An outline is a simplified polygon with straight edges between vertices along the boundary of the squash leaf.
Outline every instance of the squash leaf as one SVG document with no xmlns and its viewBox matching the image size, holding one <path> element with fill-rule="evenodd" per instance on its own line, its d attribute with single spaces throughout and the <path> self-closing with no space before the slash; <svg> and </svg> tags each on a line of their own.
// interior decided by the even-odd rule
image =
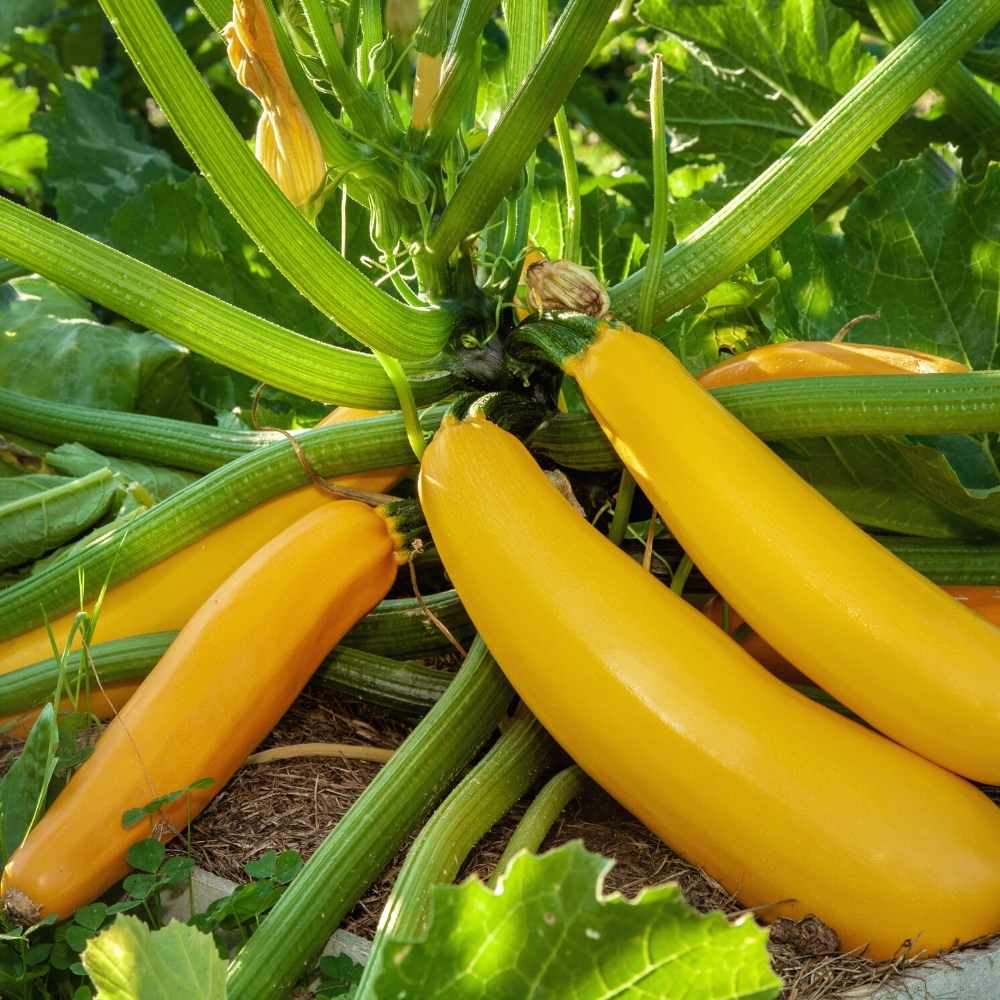
<svg viewBox="0 0 1000 1000">
<path fill-rule="evenodd" d="M 748 0 L 739 4 L 720 0 L 642 0 L 637 11 L 642 22 L 675 35 L 659 45 L 668 69 L 666 123 L 671 134 L 672 166 L 712 170 L 716 176 L 700 193 L 715 205 L 720 204 L 748 184 L 873 68 L 877 60 L 862 47 L 860 27 L 850 16 L 826 0 Z M 930 139 L 941 140 L 947 122 L 928 123 L 912 117 L 899 122 L 863 160 L 859 171 L 870 178 L 892 168 L 902 155 L 915 155 Z M 633 78 L 632 103 L 644 111 L 649 83 L 647 69 Z"/>
<path fill-rule="evenodd" d="M 779 240 L 767 260 L 780 288 L 774 306 L 777 324 L 786 334 L 808 340 L 830 339 L 844 323 L 858 315 L 880 313 L 880 320 L 867 322 L 850 333 L 853 341 L 904 346 L 960 360 L 979 370 L 1000 365 L 1000 211 L 1000 165 L 993 164 L 979 184 L 942 176 L 933 158 L 925 156 L 901 165 L 853 201 L 842 223 L 843 236 L 827 235 L 814 229 L 808 216 L 801 218 Z"/>
<path fill-rule="evenodd" d="M 402 996 L 456 1000 L 519 1000 L 526 996 L 571 996 L 578 1000 L 631 997 L 696 1000 L 774 1000 L 782 985 L 771 969 L 766 949 L 766 932 L 747 916 L 731 924 L 721 913 L 701 914 L 689 905 L 673 883 L 649 889 L 633 900 L 601 893 L 601 884 L 613 862 L 587 851 L 578 840 L 542 855 L 517 855 L 494 892 L 473 878 L 458 886 L 435 886 L 426 937 L 419 941 L 391 942 L 374 986 L 380 1000 Z"/>
<path fill-rule="evenodd" d="M 67 475 L 82 476 L 101 468 L 109 468 L 127 481 L 140 483 L 156 500 L 162 500 L 198 479 L 197 474 L 162 466 L 150 465 L 131 460 L 105 456 L 79 443 L 62 444 L 46 454 L 45 461 L 49 467 Z"/>
<path fill-rule="evenodd" d="M 89 941 L 82 955 L 83 966 L 97 989 L 97 1000 L 177 1000 L 181 998 L 197 998 L 201 1000 L 226 1000 L 226 963 L 219 955 L 213 938 L 188 925 L 172 920 L 166 927 L 153 931 L 144 923 L 131 916 L 119 915 L 111 926 Z"/>
<path fill-rule="evenodd" d="M 10 78 L 0 77 L 0 187 L 23 197 L 29 193 L 37 194 L 40 186 L 36 174 L 46 165 L 46 142 L 44 137 L 29 131 L 30 118 L 38 103 L 38 94 L 34 88 L 20 87 Z"/>
<path fill-rule="evenodd" d="M 120 481 L 110 469 L 103 468 L 78 479 L 67 479 L 62 483 L 0 505 L 0 569 L 22 565 L 78 536 L 106 515 L 119 493 Z M 35 477 L 22 477 L 16 480 L 5 480 L 5 488 L 19 484 L 23 486 Z"/>
<path fill-rule="evenodd" d="M 188 351 L 155 334 L 136 332 L 98 322 L 86 301 L 39 276 L 16 278 L 0 286 L 0 378 L 0 386 L 47 399 L 101 408 L 183 418 L 194 414 L 188 387 Z"/>
<path fill-rule="evenodd" d="M 0 850 L 4 864 L 25 837 L 33 824 L 43 812 L 48 788 L 57 763 L 58 735 L 55 713 L 52 704 L 46 704 L 33 725 L 21 752 L 0 781 Z"/>
</svg>

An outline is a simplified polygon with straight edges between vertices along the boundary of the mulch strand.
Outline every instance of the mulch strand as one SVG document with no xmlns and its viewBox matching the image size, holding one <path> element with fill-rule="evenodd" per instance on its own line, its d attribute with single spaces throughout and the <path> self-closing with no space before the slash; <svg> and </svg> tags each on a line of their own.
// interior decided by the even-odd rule
<svg viewBox="0 0 1000 1000">
<path fill-rule="evenodd" d="M 242 767 L 192 826 L 189 851 L 202 868 L 236 882 L 248 881 L 243 865 L 268 850 L 297 850 L 307 859 L 377 773 L 381 765 L 336 757 L 316 759 L 303 758 Z M 702 870 L 681 858 L 598 788 L 594 787 L 567 808 L 542 845 L 544 850 L 579 838 L 589 849 L 616 861 L 605 881 L 604 890 L 633 896 L 646 887 L 674 880 L 690 903 L 702 911 L 720 909 L 732 917 L 745 912 L 740 903 Z M 782 1000 L 835 1000 L 858 988 L 878 986 L 916 965 L 909 959 L 874 963 L 854 953 L 840 954 L 836 934 L 814 916 L 798 922 L 783 919 L 772 924 L 769 945 L 774 967 L 786 985 Z M 317 686 L 309 686 L 282 719 L 260 749 L 310 742 L 346 743 L 394 749 L 402 743 L 412 724 Z M 342 925 L 348 931 L 371 938 L 407 846 L 360 901 Z M 489 877 L 528 800 L 524 801 L 485 837 L 460 873 L 460 880 L 471 875 Z M 5 770 L 19 746 L 0 736 L 0 768 Z M 184 844 L 175 840 L 171 852 L 184 852 Z"/>
</svg>

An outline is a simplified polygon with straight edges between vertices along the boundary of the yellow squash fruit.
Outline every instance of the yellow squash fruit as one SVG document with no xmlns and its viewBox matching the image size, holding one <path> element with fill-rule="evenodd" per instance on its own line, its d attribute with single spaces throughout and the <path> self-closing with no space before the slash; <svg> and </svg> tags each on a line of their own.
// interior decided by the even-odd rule
<svg viewBox="0 0 1000 1000">
<path fill-rule="evenodd" d="M 764 919 L 815 913 L 836 930 L 845 949 L 868 945 L 871 957 L 888 958 L 908 940 L 930 952 L 1000 929 L 1000 810 L 972 785 L 872 731 L 817 705 L 771 676 L 710 621 L 659 582 L 574 512 L 515 437 L 480 419 L 445 422 L 424 454 L 419 493 L 435 544 L 480 634 L 529 708 L 582 768 L 671 846 L 707 871 L 748 906 L 761 907 Z"/>
</svg>

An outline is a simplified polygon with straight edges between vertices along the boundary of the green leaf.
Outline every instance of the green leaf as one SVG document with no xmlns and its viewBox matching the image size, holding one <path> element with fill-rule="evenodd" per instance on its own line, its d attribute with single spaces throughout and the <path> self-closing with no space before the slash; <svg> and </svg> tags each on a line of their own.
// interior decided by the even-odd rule
<svg viewBox="0 0 1000 1000">
<path fill-rule="evenodd" d="M 71 476 L 81 476 L 101 468 L 109 468 L 128 481 L 140 483 L 156 500 L 162 500 L 198 479 L 196 474 L 160 466 L 149 465 L 135 461 L 105 456 L 79 443 L 62 444 L 46 454 L 45 461 L 49 467 Z"/>
<path fill-rule="evenodd" d="M 154 181 L 166 177 L 180 179 L 186 174 L 165 153 L 138 139 L 133 125 L 117 102 L 95 89 L 89 89 L 68 76 L 61 83 L 61 95 L 44 114 L 36 115 L 33 126 L 48 142 L 48 166 L 44 180 L 55 192 L 55 203 L 59 221 L 96 238 L 106 239 L 113 212 L 126 200 Z"/>
<path fill-rule="evenodd" d="M 43 278 L 34 276 L 15 279 L 0 286 L 0 385 L 23 394 L 106 409 L 143 412 L 161 416 L 185 417 L 192 415 L 188 384 L 188 352 L 156 334 L 135 332 L 97 322 L 87 302 Z"/>
<path fill-rule="evenodd" d="M 34 88 L 20 87 L 10 78 L 0 77 L 0 187 L 21 196 L 38 191 L 40 186 L 35 174 L 46 166 L 46 141 L 43 137 L 28 130 L 31 116 L 38 104 L 38 94 Z M 4 32 L 0 23 L 0 38 Z M 0 12 L 0 22 L 4 15 Z"/>
<path fill-rule="evenodd" d="M 78 536 L 106 515 L 119 491 L 119 481 L 110 469 L 102 469 L 79 479 L 70 479 L 66 483 L 0 506 L 0 569 L 24 564 Z"/>
<path fill-rule="evenodd" d="M 1000 365 L 1000 290 L 996 278 L 1000 263 L 1000 166 L 993 164 L 980 184 L 943 178 L 930 158 L 924 157 L 901 165 L 855 199 L 842 223 L 843 237 L 819 234 L 804 216 L 781 237 L 768 262 L 781 287 L 775 302 L 776 323 L 789 335 L 808 340 L 829 339 L 845 322 L 859 315 L 880 312 L 880 321 L 869 321 L 851 333 L 851 340 L 908 347 L 960 360 L 979 370 Z"/>
<path fill-rule="evenodd" d="M 635 900 L 601 894 L 601 884 L 613 862 L 586 851 L 580 842 L 573 842 L 541 856 L 523 854 L 515 858 L 495 893 L 473 878 L 458 886 L 435 886 L 429 924 L 424 941 L 390 943 L 376 986 L 377 997 L 519 1000 L 527 995 L 571 996 L 578 1000 L 619 997 L 701 1000 L 773 1000 L 782 986 L 770 967 L 766 947 L 766 932 L 748 916 L 730 924 L 721 913 L 701 914 L 687 904 L 675 883 L 644 890 Z"/>
<path fill-rule="evenodd" d="M 153 873 L 157 872 L 165 857 L 165 847 L 160 841 L 148 838 L 140 841 L 130 847 L 127 853 L 127 862 L 134 868 L 142 872 Z"/>
<path fill-rule="evenodd" d="M 92 931 L 98 931 L 108 914 L 108 906 L 100 901 L 82 907 L 74 913 L 73 918 L 74 922 Z"/>
<path fill-rule="evenodd" d="M 973 524 L 950 511 L 926 491 L 916 489 L 913 477 L 906 474 L 906 461 L 913 446 L 903 441 L 884 441 L 872 438 L 852 437 L 832 439 L 809 439 L 781 444 L 775 449 L 801 476 L 854 521 L 868 528 L 928 538 L 959 538 L 979 534 Z M 945 461 L 944 456 L 937 452 L 938 459 Z"/>
<path fill-rule="evenodd" d="M 21 752 L 0 781 L 0 849 L 4 863 L 21 843 L 33 824 L 42 813 L 49 784 L 56 765 L 56 755 L 59 742 L 54 708 L 46 703 L 33 725 Z"/>
<path fill-rule="evenodd" d="M 666 122 L 672 138 L 672 166 L 723 168 L 712 184 L 702 190 L 702 196 L 717 205 L 741 190 L 874 67 L 876 59 L 861 46 L 859 25 L 827 0 L 747 0 L 741 4 L 711 0 L 642 0 L 637 12 L 644 22 L 680 37 L 659 45 L 667 66 Z M 924 123 L 910 118 L 896 126 L 873 153 L 868 154 L 861 169 L 880 173 L 894 165 L 901 152 L 912 156 L 932 137 Z M 647 69 L 633 77 L 633 104 L 644 110 L 648 91 Z"/>
<path fill-rule="evenodd" d="M 0 10 L 0 45 L 4 44 L 13 36 L 15 28 L 39 24 L 51 15 L 56 6 L 56 0 L 4 0 Z"/>
<path fill-rule="evenodd" d="M 166 927 L 153 931 L 135 917 L 119 916 L 113 925 L 91 940 L 83 955 L 84 967 L 97 989 L 97 1000 L 176 1000 L 187 997 L 203 1000 L 226 1000 L 226 963 L 218 954 L 213 938 L 187 925 L 172 920 Z"/>
</svg>

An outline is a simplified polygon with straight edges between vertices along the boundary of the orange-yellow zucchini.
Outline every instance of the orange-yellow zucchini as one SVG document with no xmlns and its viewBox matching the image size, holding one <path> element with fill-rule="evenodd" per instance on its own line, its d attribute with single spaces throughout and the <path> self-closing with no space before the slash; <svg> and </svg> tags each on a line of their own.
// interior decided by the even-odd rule
<svg viewBox="0 0 1000 1000">
<path fill-rule="evenodd" d="M 840 341 L 792 341 L 766 345 L 726 359 L 701 373 L 699 380 L 703 387 L 709 388 L 780 379 L 846 375 L 893 375 L 967 372 L 969 366 L 947 358 L 908 349 L 876 345 L 848 343 Z"/>
<path fill-rule="evenodd" d="M 181 628 L 222 582 L 262 546 L 295 521 L 327 503 L 331 499 L 313 486 L 307 486 L 267 501 L 133 577 L 109 589 L 102 608 L 95 639 L 104 642 L 135 635 Z M 46 628 L 39 627 L 0 643 L 0 675 L 54 655 Z M 350 488 L 378 493 L 392 487 L 407 470 L 389 468 L 342 477 L 337 482 Z M 373 412 L 342 407 L 325 417 L 320 426 L 364 418 Z M 76 614 L 68 613 L 50 622 L 60 651 L 63 647 Z M 96 713 L 106 718 L 106 711 Z M 100 710 L 99 700 L 94 707 Z"/>
<path fill-rule="evenodd" d="M 1000 811 L 975 787 L 876 733 L 811 702 L 770 675 L 705 617 L 657 581 L 574 512 L 515 438 L 477 417 L 460 423 L 447 419 L 424 454 L 419 493 L 437 550 L 484 640 L 532 711 L 581 766 L 671 846 L 708 871 L 747 905 L 765 907 L 764 917 L 818 915 L 836 930 L 845 949 L 869 944 L 871 956 L 887 958 L 908 939 L 931 952 L 1000 929 Z"/>
<path fill-rule="evenodd" d="M 281 532 L 230 576 L 187 623 L 170 648 L 100 738 L 94 751 L 10 860 L 2 876 L 5 899 L 24 914 L 57 913 L 65 917 L 106 890 L 127 872 L 126 850 L 139 839 L 153 835 L 166 841 L 185 827 L 188 816 L 199 813 L 285 712 L 330 648 L 362 616 L 384 597 L 396 575 L 396 538 L 390 520 L 360 502 L 327 500 L 322 507 Z M 208 776 L 214 784 L 166 807 L 149 821 L 125 830 L 122 813 Z"/>
</svg>

